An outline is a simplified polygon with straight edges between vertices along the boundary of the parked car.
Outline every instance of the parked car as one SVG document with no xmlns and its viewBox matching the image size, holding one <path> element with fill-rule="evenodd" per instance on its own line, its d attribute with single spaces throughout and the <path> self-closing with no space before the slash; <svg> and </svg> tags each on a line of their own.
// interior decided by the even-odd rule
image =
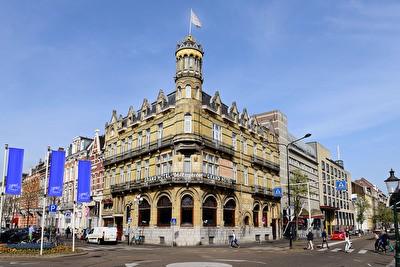
<svg viewBox="0 0 400 267">
<path fill-rule="evenodd" d="M 24 235 L 28 236 L 28 228 L 13 228 L 15 229 L 10 229 L 1 234 L 1 238 L 0 239 L 2 243 L 9 243 L 10 240 L 13 236 L 13 240 L 20 240 L 26 236 Z"/>
<path fill-rule="evenodd" d="M 342 231 L 336 230 L 332 233 L 331 238 L 331 240 L 344 240 L 345 238 L 345 233 Z"/>
<path fill-rule="evenodd" d="M 117 242 L 117 228 L 115 227 L 95 227 L 87 234 L 86 238 L 86 242 L 89 243 L 94 243 L 101 244 L 105 242 L 111 242 L 116 244 Z"/>
</svg>

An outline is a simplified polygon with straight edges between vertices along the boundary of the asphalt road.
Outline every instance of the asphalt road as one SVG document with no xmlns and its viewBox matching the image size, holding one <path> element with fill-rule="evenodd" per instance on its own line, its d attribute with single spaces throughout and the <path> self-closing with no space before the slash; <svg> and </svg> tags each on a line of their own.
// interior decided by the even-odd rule
<svg viewBox="0 0 400 267">
<path fill-rule="evenodd" d="M 35 257 L 31 258 L 23 257 L 4 258 L 0 256 L 0 266 L 60 266 L 64 267 L 72 266 L 120 267 L 146 266 L 153 267 L 212 267 L 285 266 L 305 266 L 309 267 L 318 266 L 344 266 L 349 267 L 366 266 L 370 267 L 377 266 L 388 266 L 393 260 L 394 253 L 374 253 L 373 248 L 374 241 L 371 236 L 352 239 L 354 247 L 348 254 L 343 251 L 344 241 L 330 242 L 330 250 L 318 248 L 314 250 L 306 250 L 306 240 L 294 241 L 292 250 L 288 246 L 290 241 L 286 240 L 273 241 L 262 244 L 255 243 L 247 244 L 241 244 L 241 248 L 231 248 L 227 245 L 221 246 L 172 247 L 168 246 L 146 245 L 129 245 L 122 243 L 115 245 L 106 245 L 86 244 L 82 242 L 77 242 L 77 247 L 86 250 L 80 255 L 57 257 Z M 317 239 L 316 246 L 320 243 Z"/>
</svg>

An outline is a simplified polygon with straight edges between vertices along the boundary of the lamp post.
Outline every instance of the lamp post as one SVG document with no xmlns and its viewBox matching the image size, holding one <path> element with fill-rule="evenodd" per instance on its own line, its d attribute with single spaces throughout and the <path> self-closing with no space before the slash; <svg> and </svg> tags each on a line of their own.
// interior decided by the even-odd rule
<svg viewBox="0 0 400 267">
<path fill-rule="evenodd" d="M 269 144 L 275 144 L 285 146 L 287 167 L 287 176 L 288 196 L 288 202 L 289 210 L 288 214 L 289 218 L 288 222 L 289 224 L 289 247 L 292 248 L 293 244 L 292 240 L 293 240 L 292 234 L 291 215 L 291 210 L 290 205 L 291 207 L 290 194 L 290 180 L 289 157 L 289 147 L 295 143 L 311 136 L 311 133 L 307 133 L 302 137 L 290 142 L 286 144 L 281 143 L 277 143 L 269 142 Z"/>
<path fill-rule="evenodd" d="M 287 175 L 288 193 L 288 198 L 289 214 L 288 212 L 289 218 L 289 223 L 290 223 L 289 228 L 289 247 L 292 248 L 292 243 L 293 237 L 291 221 L 290 221 L 291 217 L 291 211 L 290 204 L 291 206 L 290 195 L 290 178 L 289 159 L 289 147 L 295 143 L 303 139 L 307 138 L 311 136 L 311 133 L 307 133 L 302 137 L 291 142 L 286 145 L 285 144 L 286 149 L 287 163 Z"/>
<path fill-rule="evenodd" d="M 143 200 L 143 196 L 142 198 L 140 194 L 138 195 L 134 198 L 134 202 L 137 203 L 137 208 L 136 212 L 137 220 L 137 230 L 139 235 L 140 235 L 139 232 L 139 206 Z"/>
<path fill-rule="evenodd" d="M 128 225 L 127 238 L 128 239 L 127 243 L 129 246 L 130 242 L 130 222 L 131 216 L 130 218 L 131 210 L 131 206 L 133 205 L 132 201 L 129 201 L 126 206 L 126 221 Z"/>
<path fill-rule="evenodd" d="M 399 245 L 399 236 L 398 229 L 399 231 L 398 222 L 398 216 L 397 207 L 400 202 L 399 200 L 400 196 L 399 186 L 400 184 L 400 179 L 394 176 L 394 172 L 391 168 L 389 179 L 388 177 L 385 181 L 388 190 L 389 196 L 389 205 L 393 208 L 394 214 L 395 239 L 395 265 L 396 267 L 400 267 Z"/>
</svg>

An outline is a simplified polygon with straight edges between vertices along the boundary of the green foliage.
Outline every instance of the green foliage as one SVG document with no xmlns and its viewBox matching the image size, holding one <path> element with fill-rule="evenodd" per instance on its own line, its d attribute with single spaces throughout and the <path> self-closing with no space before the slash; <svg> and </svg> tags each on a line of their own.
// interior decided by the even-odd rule
<svg viewBox="0 0 400 267">
<path fill-rule="evenodd" d="M 394 221 L 394 214 L 393 210 L 392 210 L 384 204 L 380 202 L 376 213 L 373 217 L 373 220 L 375 224 L 380 223 L 385 228 L 389 228 L 390 226 Z"/>
<path fill-rule="evenodd" d="M 366 211 L 371 208 L 371 205 L 363 195 L 357 195 L 357 199 L 354 202 L 354 204 L 357 210 L 356 219 L 356 221 L 360 224 L 358 225 L 362 225 L 366 219 Z"/>
</svg>

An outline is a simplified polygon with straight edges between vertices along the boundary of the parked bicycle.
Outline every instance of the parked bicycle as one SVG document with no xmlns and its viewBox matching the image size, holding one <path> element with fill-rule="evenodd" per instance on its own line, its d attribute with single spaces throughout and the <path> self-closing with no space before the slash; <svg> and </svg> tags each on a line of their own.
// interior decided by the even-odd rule
<svg viewBox="0 0 400 267">
<path fill-rule="evenodd" d="M 131 241 L 131 244 L 135 243 L 135 245 L 138 245 L 143 244 L 143 238 L 142 236 L 137 234 L 137 235 L 134 236 Z"/>
</svg>

